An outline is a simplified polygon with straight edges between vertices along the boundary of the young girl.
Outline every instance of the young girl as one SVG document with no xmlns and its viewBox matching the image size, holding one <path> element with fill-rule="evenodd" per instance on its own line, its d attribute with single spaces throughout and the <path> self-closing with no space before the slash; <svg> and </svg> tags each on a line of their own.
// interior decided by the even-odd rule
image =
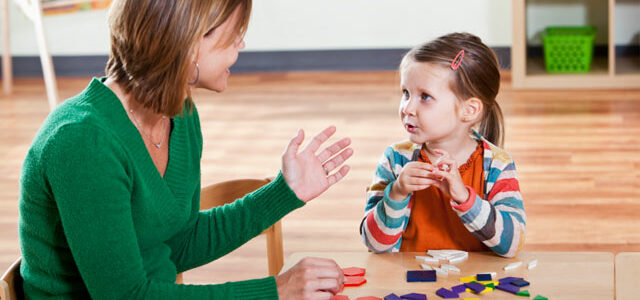
<svg viewBox="0 0 640 300">
<path fill-rule="evenodd" d="M 524 244 L 526 218 L 514 163 L 509 154 L 496 145 L 502 146 L 504 133 L 501 109 L 495 99 L 499 89 L 500 77 L 496 56 L 478 37 L 465 33 L 453 33 L 416 47 L 406 54 L 400 66 L 402 94 L 398 113 L 410 140 L 393 144 L 386 149 L 377 167 L 373 181 L 367 190 L 367 203 L 360 230 L 364 242 L 373 252 L 424 251 L 431 249 L 456 249 L 468 251 L 492 251 L 504 257 L 513 257 Z"/>
</svg>

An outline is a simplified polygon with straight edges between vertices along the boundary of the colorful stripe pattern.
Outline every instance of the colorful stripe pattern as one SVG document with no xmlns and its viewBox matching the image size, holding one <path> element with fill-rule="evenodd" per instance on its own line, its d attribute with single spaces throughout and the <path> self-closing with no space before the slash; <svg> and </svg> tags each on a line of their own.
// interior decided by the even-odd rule
<svg viewBox="0 0 640 300">
<path fill-rule="evenodd" d="M 452 209 L 456 212 L 467 229 L 494 252 L 505 257 L 514 257 L 524 243 L 526 228 L 526 217 L 514 162 L 509 154 L 502 149 L 492 144 L 474 130 L 474 139 L 483 142 L 483 172 L 485 183 L 485 195 L 476 195 L 472 205 L 464 205 L 468 210 L 461 210 L 452 203 Z M 407 140 L 390 146 L 386 149 L 378 165 L 371 185 L 367 188 L 365 214 L 360 226 L 360 233 L 366 246 L 374 252 L 398 252 L 402 241 L 402 236 L 411 215 L 412 195 L 401 201 L 396 201 L 389 198 L 391 187 L 405 165 L 410 162 L 418 160 L 421 146 Z"/>
</svg>

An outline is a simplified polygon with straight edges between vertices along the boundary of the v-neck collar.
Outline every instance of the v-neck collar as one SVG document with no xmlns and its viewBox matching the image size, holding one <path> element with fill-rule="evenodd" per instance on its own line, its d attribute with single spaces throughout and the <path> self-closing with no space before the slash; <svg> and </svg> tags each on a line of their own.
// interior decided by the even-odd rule
<svg viewBox="0 0 640 300">
<path fill-rule="evenodd" d="M 106 77 L 101 78 L 94 78 L 84 93 L 100 94 L 104 97 L 84 97 L 87 99 L 99 99 L 102 101 L 93 101 L 98 113 L 108 120 L 108 124 L 120 138 L 124 147 L 130 151 L 132 158 L 137 158 L 134 162 L 143 174 L 148 174 L 145 178 L 147 182 L 157 191 L 164 189 L 175 197 L 185 197 L 188 193 L 186 187 L 180 180 L 179 174 L 184 174 L 186 165 L 180 157 L 184 149 L 178 149 L 184 147 L 186 138 L 184 132 L 184 116 L 179 116 L 172 118 L 173 128 L 170 133 L 168 143 L 168 160 L 164 176 L 160 174 L 151 157 L 140 133 L 128 116 L 122 103 L 112 90 L 103 83 Z"/>
</svg>

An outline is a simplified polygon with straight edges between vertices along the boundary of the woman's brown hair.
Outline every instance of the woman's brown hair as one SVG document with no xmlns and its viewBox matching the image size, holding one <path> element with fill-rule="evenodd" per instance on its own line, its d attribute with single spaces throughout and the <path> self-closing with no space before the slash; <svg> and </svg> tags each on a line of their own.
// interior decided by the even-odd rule
<svg viewBox="0 0 640 300">
<path fill-rule="evenodd" d="M 191 95 L 188 82 L 194 67 L 193 58 L 199 42 L 203 36 L 229 19 L 236 9 L 240 8 L 240 17 L 233 30 L 235 34 L 228 34 L 223 46 L 228 46 L 239 36 L 244 35 L 248 25 L 252 4 L 250 0 L 114 0 L 109 13 L 109 23 L 111 38 L 111 50 L 105 73 L 114 79 L 133 100 L 144 107 L 161 114 L 171 117 L 183 112 L 186 95 L 189 106 L 191 102 Z"/>
<path fill-rule="evenodd" d="M 440 37 L 432 41 L 417 46 L 408 52 L 403 59 L 402 65 L 406 64 L 409 60 L 417 62 L 425 62 L 445 66 L 453 72 L 453 79 L 450 86 L 460 101 L 475 97 L 482 101 L 484 109 L 479 128 L 479 133 L 492 143 L 502 147 L 504 138 L 504 124 L 502 112 L 496 100 L 500 85 L 500 77 L 498 61 L 495 54 L 489 47 L 485 45 L 479 37 L 468 33 L 452 33 Z M 464 56 L 458 68 L 454 71 L 451 66 L 454 59 L 462 49 L 464 52 Z"/>
</svg>

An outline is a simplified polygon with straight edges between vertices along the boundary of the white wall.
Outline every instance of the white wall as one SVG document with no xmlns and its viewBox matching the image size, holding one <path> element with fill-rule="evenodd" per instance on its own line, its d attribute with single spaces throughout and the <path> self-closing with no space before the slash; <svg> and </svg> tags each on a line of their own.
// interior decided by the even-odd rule
<svg viewBox="0 0 640 300">
<path fill-rule="evenodd" d="M 448 32 L 457 31 L 466 31 L 479 35 L 489 46 L 510 46 L 512 37 L 512 8 L 510 0 L 340 0 L 255 0 L 251 24 L 246 39 L 248 51 L 273 50 L 331 49 L 385 48 L 406 48 Z M 50 50 L 53 55 L 107 55 L 109 50 L 108 32 L 106 22 L 106 10 L 44 17 L 44 23 Z M 561 5 L 553 4 L 559 0 L 531 0 L 529 15 L 536 18 L 535 22 L 529 21 L 529 38 L 534 43 L 536 33 L 553 19 L 573 23 L 591 18 L 588 10 L 575 5 L 578 0 L 563 0 Z M 11 43 L 12 55 L 38 55 L 32 25 L 10 0 Z M 622 32 L 615 40 L 626 44 L 640 31 L 640 0 L 616 0 L 624 2 L 621 15 L 627 15 L 625 19 L 617 22 L 635 29 Z M 605 0 L 583 0 L 589 2 L 601 2 L 606 4 Z"/>
</svg>

